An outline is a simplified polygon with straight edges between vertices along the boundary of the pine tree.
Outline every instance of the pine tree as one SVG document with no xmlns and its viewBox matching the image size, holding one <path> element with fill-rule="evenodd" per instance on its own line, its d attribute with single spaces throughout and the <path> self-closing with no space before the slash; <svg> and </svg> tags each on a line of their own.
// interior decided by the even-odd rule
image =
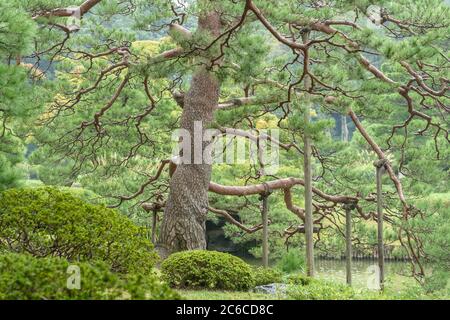
<svg viewBox="0 0 450 320">
<path fill-rule="evenodd" d="M 387 220 L 397 232 L 407 255 L 417 264 L 416 273 L 422 276 L 420 238 L 406 226 L 410 219 L 421 214 L 410 200 L 419 185 L 434 184 L 435 177 L 427 181 L 424 172 L 427 166 L 418 161 L 424 157 L 434 157 L 432 173 L 448 171 L 449 142 L 446 115 L 448 111 L 448 53 L 449 6 L 443 1 L 282 1 L 248 0 L 239 2 L 200 0 L 190 5 L 172 4 L 166 1 L 134 1 L 129 7 L 126 2 L 88 0 L 77 2 L 78 8 L 65 10 L 70 1 L 33 1 L 25 8 L 38 24 L 49 27 L 36 35 L 34 52 L 30 57 L 54 79 L 54 95 L 40 121 L 42 131 L 36 134 L 38 140 L 46 142 L 56 162 L 62 158 L 72 166 L 70 182 L 99 171 L 109 177 L 120 171 L 124 176 L 130 172 L 143 174 L 133 190 L 115 197 L 120 204 L 129 200 L 161 202 L 165 207 L 158 246 L 164 256 L 174 251 L 206 248 L 205 223 L 208 211 L 214 210 L 208 198 L 208 190 L 215 200 L 220 197 L 254 196 L 271 191 L 283 191 L 273 195 L 296 217 L 297 223 L 284 231 L 287 238 L 304 231 L 305 210 L 295 203 L 303 192 L 302 147 L 306 132 L 312 139 L 313 161 L 314 225 L 321 230 L 332 228 L 342 234 L 342 204 L 355 203 L 355 220 L 362 222 L 375 219 L 374 178 L 373 160 L 386 160 L 384 177 Z M 263 163 L 249 164 L 238 178 L 223 185 L 214 182 L 216 168 L 208 164 L 177 164 L 169 159 L 170 130 L 178 126 L 192 133 L 195 120 L 224 132 L 228 129 L 248 139 L 258 140 L 259 132 L 243 133 L 270 121 L 270 117 L 275 118 L 269 127 L 281 129 L 279 146 L 285 154 L 287 170 L 276 176 L 265 174 Z M 330 138 L 335 114 L 346 116 L 354 128 L 351 141 L 337 143 Z M 249 228 L 230 216 L 226 210 L 216 210 L 235 226 L 250 233 L 259 227 Z M 68 26 L 67 17 L 78 17 L 82 20 Z M 305 100 L 313 104 L 309 114 L 305 114 Z M 304 86 L 305 77 L 311 79 L 312 87 L 308 89 Z M 427 155 L 417 149 L 435 146 Z M 170 177 L 162 171 L 171 166 Z M 309 34 L 309 41 L 300 41 L 305 34 Z M 311 125 L 303 120 L 311 116 Z M 147 161 L 152 165 L 142 166 Z"/>
<path fill-rule="evenodd" d="M 0 3 L 0 120 L 1 124 L 0 131 L 0 190 L 16 186 L 23 173 L 16 165 L 23 160 L 24 151 L 24 147 L 21 139 L 17 137 L 16 127 L 20 121 L 24 119 L 28 111 L 29 99 L 27 92 L 31 89 L 27 82 L 27 71 L 25 67 L 21 65 L 21 56 L 25 55 L 31 47 L 35 29 L 35 25 L 24 10 L 18 10 L 16 1 Z"/>
</svg>

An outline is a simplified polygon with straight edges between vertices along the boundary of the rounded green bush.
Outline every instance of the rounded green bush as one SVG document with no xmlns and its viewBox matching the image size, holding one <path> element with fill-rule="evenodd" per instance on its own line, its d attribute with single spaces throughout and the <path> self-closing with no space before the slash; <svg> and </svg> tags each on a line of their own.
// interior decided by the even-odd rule
<svg viewBox="0 0 450 320">
<path fill-rule="evenodd" d="M 282 281 L 283 276 L 282 272 L 276 269 L 270 268 L 258 267 L 253 269 L 254 276 L 255 282 L 255 286 L 266 285 L 266 284 L 277 283 L 281 283 Z"/>
<path fill-rule="evenodd" d="M 186 251 L 175 253 L 169 256 L 161 265 L 162 278 L 173 287 L 182 288 L 201 288 L 231 290 L 246 290 L 254 286 L 254 280 L 251 266 L 246 263 L 241 259 L 232 255 L 215 251 L 197 250 Z"/>
<path fill-rule="evenodd" d="M 41 188 L 11 189 L 0 193 L 0 251 L 9 251 L 21 253 L 29 253 L 37 257 L 57 256 L 65 258 L 70 261 L 83 261 L 100 260 L 108 263 L 113 271 L 123 273 L 133 272 L 150 273 L 158 258 L 151 242 L 147 239 L 145 229 L 137 226 L 129 219 L 115 210 L 109 209 L 102 205 L 89 204 L 67 192 L 48 187 Z"/>
<path fill-rule="evenodd" d="M 97 262 L 93 265 L 83 262 L 71 263 L 64 259 L 51 257 L 47 258 L 37 258 L 27 254 L 7 253 L 0 255 L 0 299 L 30 300 L 45 299 L 57 300 L 62 299 L 68 300 L 75 299 L 150 299 L 158 300 L 163 299 L 180 299 L 179 295 L 156 278 L 155 274 L 140 276 L 131 274 L 122 277 L 118 274 L 111 271 L 108 265 L 102 262 Z M 75 274 L 68 269 L 70 265 L 79 267 L 80 287 L 69 289 L 67 283 L 72 283 L 69 278 Z"/>
</svg>

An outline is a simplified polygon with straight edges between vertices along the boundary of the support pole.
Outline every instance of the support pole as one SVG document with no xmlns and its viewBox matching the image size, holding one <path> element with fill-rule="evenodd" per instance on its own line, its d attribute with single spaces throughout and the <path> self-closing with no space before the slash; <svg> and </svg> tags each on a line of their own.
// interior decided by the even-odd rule
<svg viewBox="0 0 450 320">
<path fill-rule="evenodd" d="M 313 228 L 312 205 L 312 194 L 311 163 L 311 150 L 310 139 L 305 133 L 304 150 L 304 176 L 305 184 L 304 182 L 305 196 L 305 232 L 306 252 L 307 274 L 308 276 L 313 277 L 314 275 L 314 255 Z M 309 125 L 309 106 L 305 111 L 305 126 Z"/>
<path fill-rule="evenodd" d="M 268 240 L 268 194 L 264 194 L 261 198 L 262 198 L 262 223 L 263 227 L 262 232 L 263 232 L 262 237 L 262 262 L 264 267 L 267 268 L 268 266 L 269 255 Z"/>
<path fill-rule="evenodd" d="M 268 223 L 269 225 L 268 216 L 268 198 L 272 191 L 270 189 L 267 183 L 263 183 L 265 189 L 264 193 L 261 193 L 259 198 L 262 202 L 261 212 L 262 224 L 263 228 L 262 229 L 262 259 L 263 267 L 267 268 L 269 263 L 269 255 L 268 232 Z"/>
<path fill-rule="evenodd" d="M 144 210 L 149 213 L 151 212 L 152 216 L 151 235 L 151 240 L 153 244 L 156 244 L 157 238 L 157 228 L 158 216 L 158 212 L 162 211 L 165 205 L 165 201 L 164 203 L 159 195 L 156 202 L 148 203 L 144 203 L 141 205 Z"/>
<path fill-rule="evenodd" d="M 344 207 L 346 215 L 346 282 L 350 287 L 352 284 L 352 229 L 351 214 L 351 210 L 354 208 L 350 205 L 345 203 Z"/>
<path fill-rule="evenodd" d="M 382 291 L 384 288 L 384 253 L 383 230 L 383 221 L 384 217 L 383 212 L 382 184 L 382 175 L 384 172 L 384 166 L 387 160 L 383 159 L 374 163 L 376 170 L 376 174 L 377 196 L 377 216 L 378 248 L 378 260 L 380 288 Z"/>
<path fill-rule="evenodd" d="M 306 254 L 306 258 L 307 276 L 314 277 L 314 253 L 313 230 L 312 201 L 312 178 L 311 155 L 311 138 L 309 133 L 310 115 L 310 100 L 309 93 L 312 88 L 312 82 L 311 77 L 307 74 L 304 81 L 306 91 L 308 91 L 305 95 L 304 126 L 305 126 L 304 137 L 304 183 L 305 213 L 305 232 Z M 302 41 L 306 44 L 309 40 L 309 31 L 305 30 L 302 34 Z M 309 64 L 309 59 L 306 59 L 305 64 Z M 304 68 L 308 68 L 308 65 L 304 65 Z"/>
<path fill-rule="evenodd" d="M 154 209 L 152 212 L 152 227 L 151 240 L 154 245 L 156 242 L 156 235 L 157 217 L 157 209 Z"/>
<path fill-rule="evenodd" d="M 353 211 L 356 207 L 356 203 L 348 203 L 344 205 L 344 207 L 346 215 L 346 280 L 347 284 L 351 286 L 352 284 L 352 260 L 353 256 L 352 247 L 352 224 L 351 217 L 352 209 Z"/>
</svg>

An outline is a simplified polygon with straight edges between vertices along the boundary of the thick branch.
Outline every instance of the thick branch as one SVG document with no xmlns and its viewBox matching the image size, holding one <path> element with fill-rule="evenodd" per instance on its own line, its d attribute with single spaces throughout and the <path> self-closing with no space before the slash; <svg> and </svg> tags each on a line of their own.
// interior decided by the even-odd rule
<svg viewBox="0 0 450 320">
<path fill-rule="evenodd" d="M 370 136 L 364 128 L 359 120 L 357 116 L 351 108 L 348 113 L 355 125 L 358 130 L 377 155 L 380 160 L 386 160 L 385 167 L 388 173 L 396 188 L 399 197 L 402 204 L 404 208 L 404 213 L 406 213 L 408 207 L 403 191 L 402 184 L 398 178 L 395 174 L 393 169 L 391 165 L 387 159 L 384 153 L 378 145 Z"/>
<path fill-rule="evenodd" d="M 269 97 L 265 99 L 262 99 L 255 96 L 249 96 L 251 97 L 246 97 L 236 98 L 226 101 L 222 102 L 218 104 L 217 109 L 222 110 L 226 110 L 235 109 L 233 108 L 249 105 L 257 105 L 275 103 L 279 101 L 280 99 L 276 97 Z"/>
<path fill-rule="evenodd" d="M 286 178 L 270 181 L 264 183 L 252 185 L 242 186 L 227 186 L 221 185 L 210 181 L 209 191 L 222 195 L 243 196 L 255 195 L 260 194 L 266 192 L 267 187 L 271 190 L 283 189 L 287 189 L 292 187 L 296 185 L 304 185 L 304 180 L 298 178 L 290 178 Z M 355 202 L 358 200 L 356 197 L 346 196 L 336 196 L 327 194 L 316 188 L 313 188 L 313 192 L 318 196 L 325 200 L 336 203 L 342 203 Z"/>
<path fill-rule="evenodd" d="M 175 41 L 180 40 L 183 42 L 191 39 L 192 37 L 192 32 L 182 26 L 181 25 L 172 23 L 169 27 L 169 33 L 170 35 Z"/>
<path fill-rule="evenodd" d="M 176 58 L 180 56 L 185 52 L 183 48 L 175 48 L 163 52 L 155 56 L 150 58 L 148 62 L 150 64 L 154 64 L 158 63 L 171 59 Z"/>
<path fill-rule="evenodd" d="M 305 220 L 305 210 L 293 204 L 292 199 L 291 189 L 290 188 L 286 188 L 285 190 L 284 188 L 284 201 L 286 205 L 286 208 L 295 214 L 303 221 Z"/>
<path fill-rule="evenodd" d="M 48 11 L 43 12 L 37 15 L 33 16 L 33 20 L 34 19 L 41 17 L 69 17 L 74 15 L 75 14 L 79 14 L 80 18 L 90 10 L 96 5 L 102 1 L 103 0 L 87 0 L 80 5 L 81 6 L 75 7 L 59 8 Z"/>
</svg>

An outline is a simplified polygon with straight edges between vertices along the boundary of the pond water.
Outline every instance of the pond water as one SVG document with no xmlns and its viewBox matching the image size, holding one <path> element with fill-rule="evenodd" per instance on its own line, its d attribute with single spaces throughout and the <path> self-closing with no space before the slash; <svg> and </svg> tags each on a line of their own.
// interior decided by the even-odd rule
<svg viewBox="0 0 450 320">
<path fill-rule="evenodd" d="M 332 281 L 340 283 L 346 283 L 346 261 L 337 259 L 315 259 L 316 277 L 320 279 Z M 398 290 L 404 287 L 408 284 L 414 283 L 414 280 L 408 276 L 410 269 L 410 264 L 405 261 L 389 261 L 385 261 L 385 275 L 386 283 L 393 289 Z M 365 259 L 352 260 L 352 285 L 357 288 L 367 288 L 373 286 L 374 272 L 377 265 L 377 260 Z M 261 260 L 259 259 L 245 257 L 244 260 L 253 265 L 261 265 Z M 275 265 L 276 261 L 270 264 Z"/>
<path fill-rule="evenodd" d="M 316 259 L 315 262 L 317 277 L 323 279 L 342 283 L 346 282 L 346 260 L 340 260 Z M 407 276 L 410 269 L 410 263 L 403 261 L 385 261 L 385 278 L 388 284 L 394 288 L 399 289 L 405 285 L 414 281 L 413 279 Z M 368 259 L 366 260 L 352 260 L 352 283 L 354 287 L 367 288 L 373 285 L 372 279 L 374 275 L 374 271 L 377 266 L 377 261 Z"/>
</svg>

